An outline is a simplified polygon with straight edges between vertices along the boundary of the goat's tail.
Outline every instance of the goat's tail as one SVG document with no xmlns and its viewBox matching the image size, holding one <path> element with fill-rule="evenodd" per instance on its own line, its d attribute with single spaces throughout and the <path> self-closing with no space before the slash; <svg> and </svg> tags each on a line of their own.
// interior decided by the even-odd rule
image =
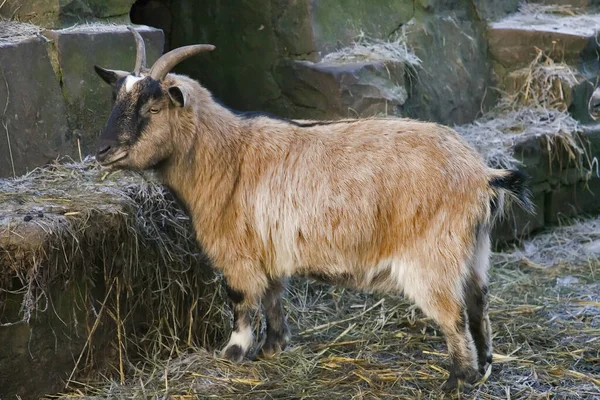
<svg viewBox="0 0 600 400">
<path fill-rule="evenodd" d="M 498 170 L 493 170 L 489 181 L 489 185 L 493 192 L 491 203 L 492 218 L 495 219 L 502 216 L 504 212 L 504 194 L 508 195 L 510 199 L 514 200 L 517 204 L 527 212 L 531 214 L 535 214 L 535 207 L 531 199 L 531 193 L 527 185 L 529 177 L 521 171 L 515 170 Z"/>
</svg>

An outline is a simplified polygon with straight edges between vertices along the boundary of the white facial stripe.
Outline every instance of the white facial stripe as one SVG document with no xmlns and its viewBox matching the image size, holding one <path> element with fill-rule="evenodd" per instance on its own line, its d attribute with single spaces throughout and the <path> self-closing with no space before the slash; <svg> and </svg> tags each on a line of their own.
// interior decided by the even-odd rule
<svg viewBox="0 0 600 400">
<path fill-rule="evenodd" d="M 127 92 L 131 91 L 135 83 L 144 78 L 142 77 L 138 77 L 130 75 L 126 77 L 125 84 L 125 88 Z"/>
</svg>

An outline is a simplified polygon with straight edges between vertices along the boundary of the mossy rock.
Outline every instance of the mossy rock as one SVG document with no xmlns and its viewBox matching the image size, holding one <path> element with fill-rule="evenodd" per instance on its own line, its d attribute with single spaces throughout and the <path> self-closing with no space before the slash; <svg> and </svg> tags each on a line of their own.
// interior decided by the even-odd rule
<svg viewBox="0 0 600 400">
<path fill-rule="evenodd" d="M 6 0 L 0 10 L 0 15 L 6 18 L 27 22 L 46 28 L 58 28 L 75 22 L 90 21 L 116 18 L 123 19 L 127 22 L 130 9 L 135 0 Z"/>
<path fill-rule="evenodd" d="M 407 41 L 409 46 L 422 61 L 422 66 L 416 69 L 415 76 L 411 81 L 411 88 L 408 101 L 405 107 L 407 117 L 439 122 L 448 125 L 469 123 L 496 103 L 497 93 L 489 88 L 493 87 L 491 63 L 488 59 L 484 28 L 482 24 L 472 21 L 468 15 L 458 13 L 451 16 L 433 15 L 423 15 L 413 23 L 406 26 Z"/>
<path fill-rule="evenodd" d="M 415 7 L 412 0 L 372 0 L 368 1 L 358 0 L 324 1 L 312 0 L 311 16 L 316 50 L 326 53 L 350 44 L 361 34 L 372 38 L 383 39 L 387 38 L 394 33 L 414 16 Z"/>
<path fill-rule="evenodd" d="M 307 61 L 296 61 L 280 67 L 278 77 L 283 93 L 293 104 L 289 110 L 277 109 L 280 114 L 290 114 L 298 117 L 316 119 L 332 119 L 350 117 L 371 117 L 375 115 L 398 115 L 400 109 L 407 99 L 407 92 L 405 88 L 405 73 L 404 66 L 400 64 L 377 62 L 367 62 L 338 64 L 332 63 L 315 63 Z"/>
</svg>

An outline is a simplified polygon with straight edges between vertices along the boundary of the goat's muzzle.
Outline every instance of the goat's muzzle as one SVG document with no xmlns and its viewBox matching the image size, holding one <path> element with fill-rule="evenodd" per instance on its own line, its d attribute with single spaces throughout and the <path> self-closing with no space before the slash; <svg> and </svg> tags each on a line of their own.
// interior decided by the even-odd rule
<svg viewBox="0 0 600 400">
<path fill-rule="evenodd" d="M 108 166 L 115 163 L 120 160 L 124 159 L 128 155 L 127 151 L 114 145 L 104 143 L 99 146 L 96 155 L 96 160 L 103 166 Z"/>
</svg>

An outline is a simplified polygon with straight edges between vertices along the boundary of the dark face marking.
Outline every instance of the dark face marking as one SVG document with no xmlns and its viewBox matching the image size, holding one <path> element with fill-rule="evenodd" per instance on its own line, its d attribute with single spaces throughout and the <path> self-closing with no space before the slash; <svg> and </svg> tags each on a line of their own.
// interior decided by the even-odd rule
<svg viewBox="0 0 600 400">
<path fill-rule="evenodd" d="M 116 95 L 114 105 L 103 133 L 100 139 L 97 160 L 102 164 L 108 165 L 112 162 L 117 161 L 119 156 L 127 152 L 138 140 L 147 128 L 151 118 L 151 105 L 159 103 L 165 95 L 159 82 L 148 77 L 141 79 L 132 86 L 128 92 L 126 88 L 126 77 L 118 80 L 115 84 Z"/>
</svg>

